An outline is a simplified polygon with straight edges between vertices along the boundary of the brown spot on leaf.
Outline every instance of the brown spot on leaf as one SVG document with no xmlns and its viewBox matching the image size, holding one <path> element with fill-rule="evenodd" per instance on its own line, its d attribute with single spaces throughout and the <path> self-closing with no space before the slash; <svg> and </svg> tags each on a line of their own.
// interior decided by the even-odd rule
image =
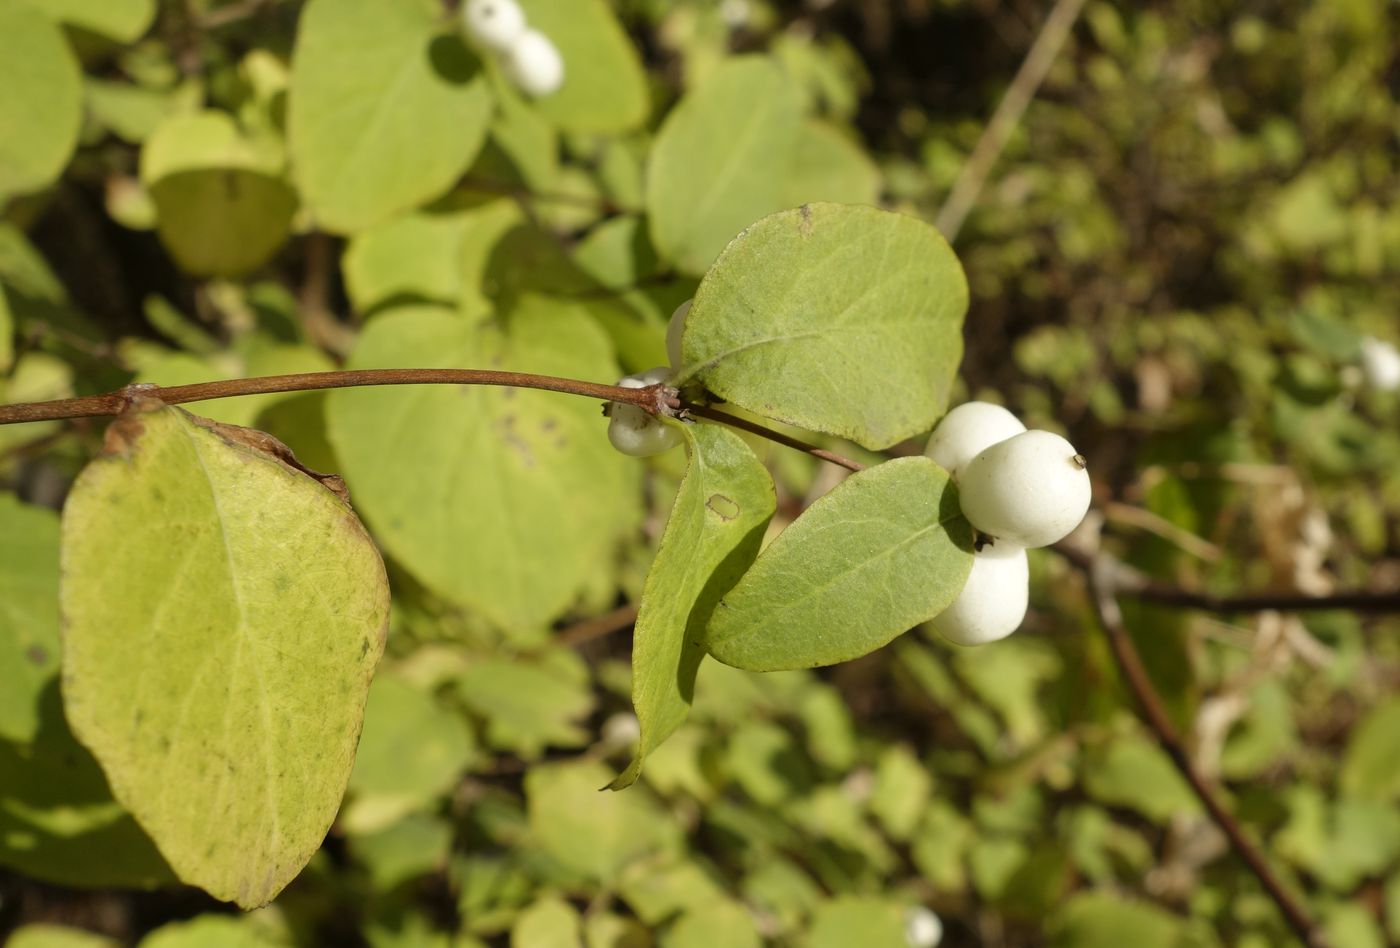
<svg viewBox="0 0 1400 948">
<path fill-rule="evenodd" d="M 716 492 L 710 496 L 706 503 L 706 507 L 726 522 L 731 521 L 738 517 L 741 511 L 740 506 L 730 498 Z"/>
<path fill-rule="evenodd" d="M 812 209 L 810 204 L 803 204 L 799 209 L 799 218 L 798 229 L 801 236 L 806 237 L 810 236 L 813 230 L 812 217 Z"/>
</svg>

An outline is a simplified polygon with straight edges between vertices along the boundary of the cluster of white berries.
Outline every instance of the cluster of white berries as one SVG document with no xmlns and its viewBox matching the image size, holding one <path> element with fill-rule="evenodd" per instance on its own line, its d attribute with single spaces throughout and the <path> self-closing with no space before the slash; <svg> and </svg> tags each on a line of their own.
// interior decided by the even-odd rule
<svg viewBox="0 0 1400 948">
<path fill-rule="evenodd" d="M 496 54 L 507 77 L 527 94 L 535 97 L 548 95 L 558 90 L 564 80 L 564 62 L 556 46 L 545 34 L 528 27 L 525 14 L 517 0 L 468 0 L 463 9 L 465 27 L 472 38 Z"/>
<path fill-rule="evenodd" d="M 1393 343 L 1368 336 L 1361 341 L 1360 356 L 1362 373 L 1367 385 L 1377 391 L 1389 392 L 1400 388 L 1400 352 Z"/>
<path fill-rule="evenodd" d="M 609 440 L 616 449 L 624 454 L 641 457 L 659 454 L 681 444 L 683 434 L 674 426 L 666 423 L 634 405 L 612 402 L 609 407 L 610 421 L 608 431 Z M 685 319 L 693 301 L 687 300 L 675 310 L 668 325 L 666 343 L 670 367 L 656 367 L 645 372 L 626 376 L 618 381 L 619 386 L 627 388 L 641 388 L 668 381 L 680 365 L 680 341 Z"/>
<path fill-rule="evenodd" d="M 1002 639 L 1018 629 L 1028 606 L 1029 576 L 1026 549 L 1052 544 L 1071 532 L 1087 513 L 1092 493 L 1084 459 L 1066 439 L 1048 431 L 1028 430 L 1009 410 L 986 402 L 969 402 L 950 411 L 934 431 L 924 453 L 948 471 L 958 485 L 962 513 L 981 536 L 967 583 L 954 603 L 931 622 L 936 631 L 958 645 L 978 645 Z"/>
</svg>

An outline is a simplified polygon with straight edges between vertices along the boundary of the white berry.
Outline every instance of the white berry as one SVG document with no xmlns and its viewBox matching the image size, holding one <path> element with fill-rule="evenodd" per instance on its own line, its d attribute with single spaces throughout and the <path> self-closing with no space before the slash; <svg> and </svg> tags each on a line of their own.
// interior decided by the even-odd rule
<svg viewBox="0 0 1400 948">
<path fill-rule="evenodd" d="M 980 452 L 993 445 L 1026 431 L 1025 425 L 1005 408 L 991 403 L 976 401 L 962 404 L 948 412 L 933 431 L 924 453 L 956 478 L 963 466 Z"/>
<path fill-rule="evenodd" d="M 1018 629 L 1027 612 L 1029 584 L 1028 559 L 1025 550 L 1001 541 L 987 546 L 974 555 L 972 568 L 967 581 L 957 599 L 945 610 L 932 620 L 933 629 L 953 643 L 965 646 L 981 645 L 1004 638 Z"/>
<path fill-rule="evenodd" d="M 941 942 L 943 934 L 943 925 L 939 916 L 926 906 L 915 906 L 908 909 L 905 916 L 905 930 L 906 940 L 910 948 L 935 948 Z"/>
<path fill-rule="evenodd" d="M 1361 344 L 1361 364 L 1364 377 L 1368 386 L 1377 391 L 1393 391 L 1400 387 L 1400 351 L 1391 343 L 1372 337 L 1366 337 Z"/>
<path fill-rule="evenodd" d="M 680 444 L 683 439 L 681 431 L 632 404 L 613 402 L 610 407 L 609 440 L 618 451 L 631 456 L 644 457 L 660 454 Z M 657 367 L 642 373 L 625 377 L 616 384 L 625 388 L 643 388 L 667 381 L 671 371 L 665 367 Z"/>
<path fill-rule="evenodd" d="M 505 53 L 526 31 L 526 16 L 516 0 L 468 0 L 463 9 L 463 19 L 469 35 L 479 43 L 497 52 Z"/>
<path fill-rule="evenodd" d="M 1084 459 L 1066 439 L 1052 432 L 1032 430 L 1014 436 L 981 451 L 962 468 L 958 481 L 962 513 L 978 532 L 1018 547 L 1042 547 L 1058 541 L 1074 529 L 1087 513 L 1091 498 L 1091 486 Z"/>
<path fill-rule="evenodd" d="M 505 50 L 502 64 L 506 73 L 516 85 L 529 95 L 538 97 L 551 94 L 560 88 L 564 79 L 564 62 L 557 48 L 549 38 L 537 30 L 527 29 Z"/>
<path fill-rule="evenodd" d="M 666 346 L 669 360 L 673 369 L 679 369 L 682 363 L 681 340 L 685 325 L 685 321 L 694 300 L 686 300 L 673 313 L 668 324 L 666 336 Z"/>
</svg>

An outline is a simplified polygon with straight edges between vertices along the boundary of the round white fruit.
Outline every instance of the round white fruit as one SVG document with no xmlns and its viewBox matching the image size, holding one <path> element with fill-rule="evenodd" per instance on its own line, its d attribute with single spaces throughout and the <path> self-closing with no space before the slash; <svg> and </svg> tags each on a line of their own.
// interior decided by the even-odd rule
<svg viewBox="0 0 1400 948">
<path fill-rule="evenodd" d="M 516 0 L 468 0 L 463 9 L 463 19 L 469 35 L 478 42 L 494 51 L 503 53 L 510 49 L 527 30 L 526 16 Z"/>
<path fill-rule="evenodd" d="M 933 431 L 924 453 L 956 478 L 960 470 L 975 456 L 986 448 L 1026 431 L 1025 425 L 1008 410 L 992 403 L 975 401 L 962 404 L 948 412 Z"/>
<path fill-rule="evenodd" d="M 1366 337 L 1361 344 L 1361 364 L 1363 375 L 1368 386 L 1377 391 L 1393 391 L 1400 387 L 1400 352 L 1392 343 L 1372 337 Z"/>
<path fill-rule="evenodd" d="M 546 96 L 558 90 L 562 85 L 564 78 L 564 62 L 556 46 L 547 36 L 537 30 L 527 29 L 505 50 L 502 65 L 509 78 L 523 91 L 532 96 Z"/>
<path fill-rule="evenodd" d="M 943 925 L 939 916 L 932 910 L 925 906 L 913 906 L 906 911 L 905 920 L 905 930 L 906 940 L 910 948 L 935 948 L 941 942 L 943 935 Z"/>
<path fill-rule="evenodd" d="M 981 645 L 1007 637 L 1021 625 L 1027 611 L 1029 584 L 1028 558 L 1025 550 L 1002 541 L 984 547 L 974 555 L 972 568 L 964 588 L 952 604 L 932 620 L 933 629 L 953 643 L 965 646 Z"/>
<path fill-rule="evenodd" d="M 620 452 L 631 456 L 646 457 L 662 453 L 680 444 L 684 437 L 681 431 L 634 405 L 611 402 L 608 436 L 611 443 Z M 625 388 L 643 388 L 668 381 L 670 370 L 665 367 L 657 367 L 642 373 L 625 377 L 616 384 Z"/>
<path fill-rule="evenodd" d="M 979 532 L 1014 546 L 1031 548 L 1049 545 L 1066 536 L 1082 521 L 1091 501 L 1091 486 L 1084 459 L 1066 439 L 1048 431 L 1029 430 L 984 449 L 962 467 L 958 480 L 962 513 Z"/>
<path fill-rule="evenodd" d="M 668 324 L 666 336 L 666 346 L 669 360 L 673 369 L 680 369 L 682 361 L 681 341 L 686 319 L 693 303 L 693 299 L 684 302 L 674 311 Z"/>
</svg>

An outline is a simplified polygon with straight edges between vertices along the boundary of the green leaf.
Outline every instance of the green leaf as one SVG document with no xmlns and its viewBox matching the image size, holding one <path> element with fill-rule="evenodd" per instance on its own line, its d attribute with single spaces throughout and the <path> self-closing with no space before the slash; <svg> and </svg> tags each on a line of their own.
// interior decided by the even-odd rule
<svg viewBox="0 0 1400 948">
<path fill-rule="evenodd" d="M 455 34 L 442 32 L 431 5 L 403 0 L 310 0 L 302 14 L 292 63 L 288 126 L 293 162 L 301 192 L 322 227 L 338 232 L 353 232 L 446 192 L 470 164 L 484 142 L 491 111 L 490 95 L 478 61 Z"/>
<path fill-rule="evenodd" d="M 962 321 L 968 300 L 967 285 L 957 258 L 937 230 L 918 220 L 873 208 L 815 203 L 772 215 L 749 227 L 727 247 L 699 285 L 682 339 L 684 367 L 676 382 L 695 377 L 724 399 L 770 418 L 848 438 L 870 449 L 882 449 L 930 429 L 942 414 L 962 353 Z"/>
<path fill-rule="evenodd" d="M 295 193 L 281 180 L 241 169 L 224 169 L 217 171 L 195 171 L 172 175 L 159 180 L 149 190 L 157 212 L 157 232 L 182 269 L 194 276 L 242 276 L 262 265 L 285 241 L 296 206 Z"/>
<path fill-rule="evenodd" d="M 166 924 L 147 935 L 139 944 L 139 948 L 277 948 L 281 943 L 266 936 L 247 920 L 223 915 L 206 914 L 187 921 Z"/>
<path fill-rule="evenodd" d="M 49 16 L 56 20 L 106 37 L 121 43 L 131 43 L 140 38 L 150 27 L 154 19 L 156 10 L 155 0 L 30 0 Z"/>
<path fill-rule="evenodd" d="M 1358 799 L 1384 803 L 1400 798 L 1400 769 L 1395 765 L 1400 756 L 1400 698 L 1394 698 L 1372 710 L 1354 731 L 1342 762 L 1339 783 L 1342 794 Z"/>
<path fill-rule="evenodd" d="M 546 747 L 578 747 L 587 743 L 591 734 L 579 725 L 595 705 L 587 673 L 575 674 L 564 664 L 494 658 L 472 664 L 457 680 L 457 689 L 463 700 L 472 710 L 486 719 L 486 739 L 493 748 L 514 752 L 526 760 L 538 759 Z"/>
<path fill-rule="evenodd" d="M 831 124 L 808 118 L 801 125 L 793 155 L 793 162 L 785 181 L 781 207 L 794 207 L 814 201 L 825 201 L 849 204 L 874 204 L 878 201 L 881 183 L 880 171 L 858 144 Z"/>
<path fill-rule="evenodd" d="M 762 942 L 751 914 L 743 905 L 730 900 L 722 900 L 681 916 L 660 938 L 660 948 L 712 948 L 719 945 L 728 948 L 760 948 Z"/>
<path fill-rule="evenodd" d="M 0 0 L 0 87 L 5 90 L 0 99 L 0 198 L 40 189 L 58 178 L 77 144 L 81 115 L 81 75 L 78 62 L 58 27 L 26 0 Z"/>
<path fill-rule="evenodd" d="M 877 764 L 874 787 L 870 800 L 870 809 L 893 840 L 906 841 L 910 839 L 927 812 L 927 805 L 933 782 L 932 777 L 912 752 L 902 745 L 891 745 L 883 751 Z"/>
<path fill-rule="evenodd" d="M 899 904 L 889 900 L 867 896 L 840 896 L 819 906 L 814 914 L 805 944 L 807 948 L 848 948 L 853 945 L 884 945 L 893 946 L 906 944 L 903 908 Z"/>
<path fill-rule="evenodd" d="M 38 726 L 29 745 L 0 740 L 0 865 L 10 866 L 27 876 L 69 886 L 142 888 L 174 880 L 169 868 L 132 818 L 115 802 L 98 763 L 73 736 L 64 717 L 57 680 L 51 680 L 37 702 Z"/>
<path fill-rule="evenodd" d="M 16 929 L 9 935 L 5 943 L 7 948 L 116 948 L 120 943 L 113 939 L 80 929 L 50 924 L 29 924 Z"/>
<path fill-rule="evenodd" d="M 1059 948 L 1120 948 L 1125 945 L 1132 945 L 1136 948 L 1183 948 L 1184 927 L 1178 918 L 1155 905 L 1125 900 L 1107 893 L 1085 892 L 1074 895 L 1050 921 L 1051 944 Z"/>
<path fill-rule="evenodd" d="M 531 27 L 545 33 L 557 47 L 565 64 L 564 83 L 558 92 L 536 101 L 536 107 L 562 129 L 569 132 L 614 133 L 636 128 L 646 119 L 650 105 L 647 79 L 635 48 L 605 0 L 521 0 Z"/>
<path fill-rule="evenodd" d="M 469 222 L 466 215 L 458 213 L 442 214 L 415 213 L 401 216 L 359 233 L 350 242 L 342 262 L 348 293 L 357 311 L 365 315 L 386 304 L 411 302 L 454 305 L 462 290 L 461 245 Z"/>
<path fill-rule="evenodd" d="M 33 740 L 39 725 L 39 696 L 58 673 L 59 648 L 58 597 L 59 561 L 58 555 L 59 517 L 50 510 L 23 504 L 10 494 L 0 494 L 0 680 L 6 684 L 0 691 L 0 738 L 24 743 Z"/>
<path fill-rule="evenodd" d="M 297 205 L 296 194 L 281 177 L 283 157 L 277 142 L 251 139 L 238 129 L 232 117 L 216 110 L 170 116 L 147 139 L 141 155 L 141 181 L 149 190 L 157 212 L 157 229 L 162 241 L 185 271 L 200 276 L 240 276 L 262 265 L 286 240 Z"/>
<path fill-rule="evenodd" d="M 101 762 L 117 799 L 133 813 L 183 880 L 248 908 L 266 903 L 294 877 L 319 846 L 334 817 L 349 776 L 371 676 L 383 649 L 388 610 L 388 583 L 377 551 L 345 502 L 310 477 L 251 444 L 247 430 L 207 426 L 179 409 L 161 407 L 124 415 L 109 428 L 106 452 L 82 471 L 67 500 L 61 534 L 64 699 L 73 731 Z"/>
<path fill-rule="evenodd" d="M 499 388 L 427 386 L 332 391 L 328 404 L 329 432 L 356 500 L 385 549 L 433 591 L 509 629 L 532 631 L 565 611 L 593 572 L 598 559 L 608 555 L 634 518 L 636 468 L 610 447 L 597 402 L 553 393 Z M 606 337 L 576 308 L 532 296 L 521 301 L 502 330 L 436 312 L 384 313 L 369 324 L 351 358 L 349 367 L 493 367 L 612 382 L 618 375 Z"/>
<path fill-rule="evenodd" d="M 689 713 L 698 667 L 705 654 L 699 638 L 715 605 L 753 561 L 776 504 L 773 483 L 766 469 L 737 434 L 716 424 L 685 425 L 689 462 L 643 591 L 633 639 L 632 698 L 642 731 L 633 763 L 610 786 L 616 790 L 632 785 L 640 774 L 647 755 L 680 726 Z"/>
<path fill-rule="evenodd" d="M 5 289 L 0 284 L 0 375 L 7 373 L 13 364 L 14 358 L 14 332 L 15 328 L 13 316 Z"/>
<path fill-rule="evenodd" d="M 1200 812 L 1199 802 L 1185 781 L 1175 769 L 1166 753 L 1145 738 L 1123 737 L 1114 740 L 1107 749 L 1087 762 L 1083 779 L 1085 789 L 1095 799 L 1105 804 L 1130 808 L 1157 822 L 1164 823 L 1181 814 L 1196 814 Z"/>
<path fill-rule="evenodd" d="M 388 892 L 404 882 L 434 872 L 446 865 L 453 838 L 453 826 L 440 817 L 418 814 L 409 816 L 392 826 L 373 834 L 351 839 L 351 849 L 358 861 L 368 867 L 374 888 L 381 892 Z"/>
<path fill-rule="evenodd" d="M 660 255 L 688 274 L 702 274 L 735 234 L 755 220 L 783 207 L 789 173 L 800 128 L 800 98 L 790 81 L 773 61 L 759 56 L 741 56 L 724 63 L 681 100 L 662 125 L 652 151 L 647 177 L 646 204 L 654 243 Z"/>
<path fill-rule="evenodd" d="M 454 785 L 476 755 L 475 739 L 465 723 L 423 691 L 392 675 L 380 674 L 372 686 L 365 709 L 365 721 L 349 782 L 350 798 L 340 817 L 346 832 L 359 835 L 384 829 L 416 810 L 427 807 Z"/>
<path fill-rule="evenodd" d="M 521 913 L 511 931 L 510 948 L 582 948 L 580 933 L 581 920 L 578 912 L 569 904 L 556 896 L 547 896 L 537 901 Z"/>
<path fill-rule="evenodd" d="M 581 761 L 571 763 L 542 765 L 531 768 L 524 779 L 531 835 L 536 843 L 565 869 L 596 882 L 612 882 L 629 863 L 653 853 L 674 851 L 680 846 L 677 826 L 641 787 L 628 794 L 599 793 L 599 789 L 610 779 L 609 769 L 599 762 Z"/>
<path fill-rule="evenodd" d="M 816 502 L 771 543 L 715 611 L 704 637 L 707 650 L 721 662 L 757 672 L 822 666 L 857 658 L 882 646 L 910 628 L 937 615 L 958 595 L 972 566 L 972 530 L 960 514 L 955 487 L 942 469 L 924 457 L 913 457 L 882 463 L 853 476 Z"/>
</svg>

